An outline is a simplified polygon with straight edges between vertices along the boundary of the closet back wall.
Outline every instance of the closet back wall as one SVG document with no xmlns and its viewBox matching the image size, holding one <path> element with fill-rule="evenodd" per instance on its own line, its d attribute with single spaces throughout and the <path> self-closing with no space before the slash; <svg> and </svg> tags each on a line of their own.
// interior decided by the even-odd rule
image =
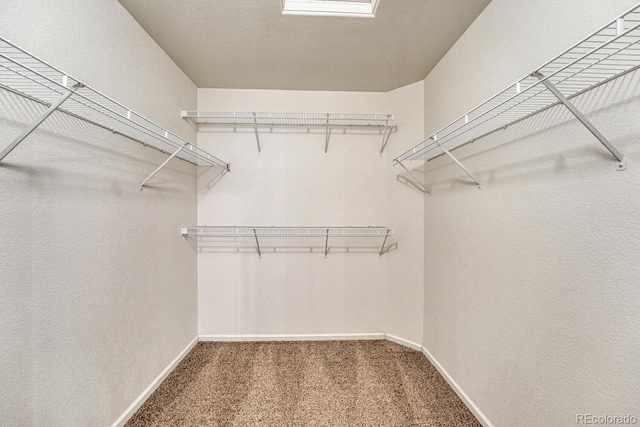
<svg viewBox="0 0 640 427">
<path fill-rule="evenodd" d="M 199 253 L 198 260 L 199 301 L 199 332 L 204 335 L 248 335 L 372 333 L 388 332 L 416 342 L 421 341 L 422 295 L 422 193 L 397 181 L 401 168 L 391 166 L 391 159 L 422 136 L 423 83 L 419 82 L 388 93 L 365 93 L 199 89 L 198 108 L 203 111 L 268 111 L 360 113 L 395 113 L 398 130 L 391 138 L 383 156 L 378 155 L 381 137 L 374 135 L 344 135 L 335 131 L 324 155 L 325 133 L 261 132 L 262 154 L 258 155 L 254 131 L 233 133 L 201 128 L 197 143 L 204 149 L 213 150 L 232 164 L 232 173 L 212 186 L 206 172 L 199 179 L 198 218 L 200 225 L 337 225 L 385 225 L 395 228 L 399 249 L 379 258 L 377 254 L 330 253 L 326 259 L 320 253 L 264 253 L 261 260 L 256 253 Z"/>
<path fill-rule="evenodd" d="M 630 159 L 627 171 L 616 171 L 617 160 L 561 105 L 453 152 L 484 184 L 480 192 L 451 160 L 443 157 L 426 164 L 426 181 L 433 186 L 432 196 L 425 199 L 425 303 L 424 346 L 496 426 L 564 426 L 576 424 L 577 414 L 640 415 L 640 214 L 640 127 L 637 119 L 640 112 L 640 80 L 638 71 L 571 101 Z M 425 130 L 429 135 L 638 3 L 634 0 L 540 0 L 494 0 L 425 80 Z M 638 22 L 627 22 L 627 29 Z"/>
<path fill-rule="evenodd" d="M 138 184 L 168 156 L 57 112 L 0 163 L 0 425 L 31 426 L 104 426 L 112 424 L 173 359 L 196 337 L 196 256 L 190 245 L 179 237 L 179 225 L 196 221 L 196 167 L 174 159 L 141 193 Z M 116 1 L 59 0 L 55 1 L 18 0 L 0 2 L 0 35 L 193 142 L 196 133 L 178 117 L 181 108 L 195 108 L 197 89 Z M 44 108 L 0 90 L 0 143 L 4 149 Z"/>
</svg>

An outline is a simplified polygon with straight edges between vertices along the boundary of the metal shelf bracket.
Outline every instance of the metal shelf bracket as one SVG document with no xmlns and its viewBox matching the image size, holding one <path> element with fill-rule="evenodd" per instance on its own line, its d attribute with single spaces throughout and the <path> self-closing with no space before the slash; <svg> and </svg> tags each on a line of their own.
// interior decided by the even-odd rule
<svg viewBox="0 0 640 427">
<path fill-rule="evenodd" d="M 331 128 L 329 125 L 329 120 L 330 116 L 331 115 L 327 114 L 326 124 L 325 141 L 325 149 L 324 151 L 325 155 L 327 154 L 328 150 L 328 146 L 331 135 Z"/>
<path fill-rule="evenodd" d="M 0 162 L 12 151 L 54 112 L 78 89 L 85 86 L 80 83 L 76 83 L 67 93 L 62 96 L 55 102 L 51 104 L 49 108 L 19 135 L 15 138 L 13 142 L 6 147 L 0 154 Z M 65 75 L 62 83 L 66 86 L 67 80 Z"/>
<path fill-rule="evenodd" d="M 257 250 L 259 257 L 260 259 L 262 254 L 258 238 L 256 229 L 254 227 L 253 232 L 254 236 Z"/>
<path fill-rule="evenodd" d="M 260 156 L 261 152 L 261 148 L 258 130 L 258 125 L 257 120 L 256 113 L 251 113 L 253 114 L 254 128 L 258 150 L 258 153 Z"/>
<path fill-rule="evenodd" d="M 184 147 L 180 147 L 168 158 L 157 168 L 145 179 L 140 183 L 140 191 L 142 191 L 145 185 L 161 170 L 175 157 L 184 149 Z"/>
<path fill-rule="evenodd" d="M 414 185 L 416 185 L 419 189 L 425 193 L 430 195 L 431 193 L 431 189 L 427 188 L 401 161 L 397 160 L 396 159 L 396 164 L 398 164 L 409 174 L 412 179 Z"/>
<path fill-rule="evenodd" d="M 327 228 L 326 233 L 325 248 L 324 252 L 324 256 L 326 259 L 329 251 L 328 240 L 329 242 L 329 236 L 330 230 L 328 229 Z"/>
<path fill-rule="evenodd" d="M 452 155 L 450 151 L 445 148 L 442 144 L 437 141 L 437 135 L 433 134 L 435 135 L 431 138 L 445 154 L 451 158 L 465 173 L 476 183 L 479 189 L 481 189 L 481 181 L 474 176 L 456 157 Z"/>
<path fill-rule="evenodd" d="M 139 190 L 142 191 L 146 184 L 158 173 L 174 158 L 181 152 L 186 149 L 193 150 L 193 145 L 189 144 L 185 147 L 180 147 L 168 158 L 157 168 L 146 178 L 141 182 Z M 222 172 L 222 175 L 230 171 L 231 165 L 230 163 L 226 163 Z"/>
<path fill-rule="evenodd" d="M 389 141 L 391 134 L 394 131 L 393 127 L 389 127 L 386 123 L 385 126 L 382 132 L 382 138 L 380 150 L 380 155 L 381 157 Z"/>
<path fill-rule="evenodd" d="M 385 252 L 385 245 L 388 239 L 389 234 L 390 230 L 387 230 L 387 231 L 380 250 L 379 256 L 382 257 L 382 256 Z"/>
<path fill-rule="evenodd" d="M 547 89 L 573 114 L 606 148 L 618 161 L 617 170 L 620 171 L 627 169 L 627 160 L 623 154 L 584 116 L 546 77 L 541 72 L 537 71 L 532 74 L 532 77 L 538 78 Z"/>
</svg>

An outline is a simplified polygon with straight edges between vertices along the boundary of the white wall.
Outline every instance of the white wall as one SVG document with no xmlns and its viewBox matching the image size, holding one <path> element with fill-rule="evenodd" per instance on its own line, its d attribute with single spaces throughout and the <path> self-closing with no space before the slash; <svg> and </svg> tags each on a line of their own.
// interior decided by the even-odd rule
<svg viewBox="0 0 640 427">
<path fill-rule="evenodd" d="M 179 226 L 196 221 L 196 168 L 182 161 L 174 161 L 141 193 L 137 184 L 167 156 L 74 119 L 56 113 L 7 157 L 0 167 L 0 425 L 74 426 L 111 424 L 196 335 L 196 255 L 192 247 L 179 236 Z M 195 108 L 197 92 L 195 87 L 116 1 L 59 0 L 53 1 L 16 0 L 0 2 L 0 34 L 117 100 L 193 141 L 196 133 L 178 117 L 180 108 Z M 0 91 L 0 136 L 4 148 L 43 108 Z"/>
<path fill-rule="evenodd" d="M 640 78 L 632 75 L 575 100 L 578 107 L 630 158 L 628 171 L 616 172 L 616 162 L 592 135 L 562 108 L 557 108 L 454 152 L 484 183 L 480 192 L 450 160 L 440 158 L 425 165 L 425 180 L 433 186 L 432 197 L 425 197 L 425 242 L 424 345 L 496 426 L 573 426 L 579 413 L 640 415 L 640 286 L 640 154 L 638 118 Z M 564 0 L 558 1 L 494 0 L 425 80 L 425 133 L 429 135 L 630 7 L 635 1 Z"/>
<path fill-rule="evenodd" d="M 422 295 L 422 195 L 397 181 L 398 168 L 391 167 L 392 157 L 410 146 L 423 135 L 423 86 L 421 82 L 388 93 L 367 93 L 199 89 L 199 110 L 228 111 L 269 111 L 395 113 L 399 131 L 393 135 L 383 157 L 379 156 L 380 136 L 333 134 L 326 157 L 324 153 L 324 134 L 273 133 L 261 135 L 262 155 L 258 154 L 253 132 L 235 133 L 200 130 L 197 144 L 219 154 L 232 164 L 232 172 L 211 188 L 208 173 L 203 173 L 204 182 L 199 182 L 198 221 L 200 225 L 384 225 L 396 228 L 399 249 L 380 258 L 376 254 L 330 253 L 326 259 L 320 254 L 290 253 L 264 254 L 261 260 L 255 253 L 198 253 L 199 310 L 199 333 L 206 335 L 297 334 L 390 332 L 413 341 L 421 341 Z"/>
<path fill-rule="evenodd" d="M 423 219 L 424 212 L 423 193 L 416 188 L 399 180 L 399 176 L 406 178 L 408 174 L 399 166 L 392 166 L 393 159 L 410 148 L 422 139 L 424 130 L 423 121 L 414 117 L 424 115 L 424 90 L 422 81 L 387 93 L 387 101 L 389 108 L 395 115 L 399 131 L 390 144 L 385 159 L 383 175 L 387 183 L 388 189 L 385 196 L 390 220 L 394 225 L 400 250 L 390 254 L 386 277 L 387 289 L 386 299 L 387 307 L 386 333 L 400 337 L 418 344 L 422 343 L 423 293 L 423 268 L 422 255 L 424 251 L 424 242 L 422 238 L 424 234 Z"/>
</svg>

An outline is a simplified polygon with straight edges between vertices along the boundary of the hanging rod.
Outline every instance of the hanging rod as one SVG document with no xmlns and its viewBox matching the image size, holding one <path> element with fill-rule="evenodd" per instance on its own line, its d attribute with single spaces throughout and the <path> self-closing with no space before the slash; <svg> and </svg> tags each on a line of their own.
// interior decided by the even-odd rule
<svg viewBox="0 0 640 427">
<path fill-rule="evenodd" d="M 617 161 L 617 170 L 626 170 L 627 159 L 569 100 L 640 68 L 640 3 L 616 18 L 500 92 L 447 125 L 395 159 L 394 165 L 409 160 L 430 160 L 445 155 L 453 159 L 479 187 L 480 182 L 451 152 L 459 148 L 558 105 L 563 105 L 598 139 Z"/>
<path fill-rule="evenodd" d="M 332 130 L 341 129 L 345 130 L 354 128 L 376 130 L 382 137 L 379 154 L 383 154 L 391 134 L 397 132 L 397 127 L 390 124 L 394 119 L 393 114 L 358 114 L 336 113 L 309 113 L 287 112 L 228 112 L 194 111 L 182 110 L 181 117 L 192 122 L 199 129 L 201 125 L 234 128 L 254 128 L 259 154 L 261 149 L 259 134 L 259 129 L 289 128 L 320 129 L 325 129 L 325 155 L 327 152 Z"/>
<path fill-rule="evenodd" d="M 181 228 L 181 236 L 195 239 L 199 245 L 206 246 L 210 248 L 234 248 L 238 250 L 250 248 L 256 251 L 260 258 L 265 251 L 280 252 L 294 249 L 310 252 L 323 252 L 326 258 L 330 251 L 359 252 L 364 251 L 377 253 L 381 256 L 398 247 L 394 239 L 394 230 L 388 227 L 380 226 L 301 226 L 297 227 L 281 226 L 192 226 Z"/>
<path fill-rule="evenodd" d="M 224 173 L 230 170 L 230 165 L 124 106 L 112 99 L 5 39 L 0 36 L 0 89 L 25 97 L 48 108 L 40 117 L 31 124 L 0 153 L 0 162 L 32 132 L 54 112 L 59 111 L 133 140 L 146 146 L 171 155 L 170 159 L 176 157 L 195 165 L 222 166 Z M 141 183 L 140 189 L 169 162 L 166 161 Z"/>
</svg>

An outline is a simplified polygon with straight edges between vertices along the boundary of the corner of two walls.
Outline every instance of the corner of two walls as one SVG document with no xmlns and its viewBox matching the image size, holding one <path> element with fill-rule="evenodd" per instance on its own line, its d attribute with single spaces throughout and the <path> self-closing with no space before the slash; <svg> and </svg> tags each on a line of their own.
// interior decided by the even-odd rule
<svg viewBox="0 0 640 427">
<path fill-rule="evenodd" d="M 204 111 L 279 111 L 369 113 L 394 113 L 398 127 L 383 155 L 379 155 L 380 137 L 373 135 L 344 135 L 337 132 L 332 135 L 326 156 L 324 152 L 324 133 L 285 132 L 261 133 L 262 152 L 259 156 L 253 131 L 232 133 L 203 128 L 198 134 L 198 145 L 232 162 L 232 172 L 217 182 L 203 172 L 198 180 L 198 224 L 203 225 L 335 225 L 383 225 L 394 227 L 399 247 L 381 258 L 371 253 L 330 253 L 326 259 L 319 253 L 265 253 L 260 260 L 254 253 L 199 252 L 198 257 L 199 333 L 211 336 L 345 334 L 389 333 L 411 341 L 420 341 L 422 312 L 422 194 L 398 181 L 399 169 L 392 166 L 392 159 L 423 136 L 423 81 L 388 93 L 210 89 L 198 89 L 198 109 Z"/>
<path fill-rule="evenodd" d="M 640 320 L 638 316 L 640 257 L 640 190 L 640 155 L 638 126 L 640 78 L 636 72 L 573 100 L 576 105 L 629 159 L 629 170 L 616 172 L 616 161 L 586 129 L 562 107 L 556 107 L 498 133 L 455 151 L 455 155 L 484 183 L 481 191 L 447 158 L 436 159 L 425 166 L 425 182 L 432 187 L 432 195 L 425 198 L 424 317 L 423 345 L 494 425 L 527 426 L 532 424 L 554 426 L 575 424 L 577 414 L 635 414 L 639 400 Z M 493 0 L 425 80 L 425 135 L 429 135 L 635 5 L 636 1 L 557 1 Z"/>
<path fill-rule="evenodd" d="M 0 325 L 1 347 L 0 425 L 110 425 L 197 335 L 196 252 L 179 234 L 179 226 L 196 222 L 196 167 L 175 159 L 140 193 L 138 183 L 168 157 L 120 136 L 56 112 L 0 164 L 1 223 L 0 276 Z M 195 86 L 116 1 L 87 2 L 82 0 L 26 1 L 4 2 L 0 7 L 1 35 L 107 95 L 186 138 L 195 141 L 195 131 L 180 119 L 180 108 L 195 108 L 198 93 Z M 42 106 L 2 90 L 0 94 L 0 126 L 3 148 L 44 110 Z"/>
<path fill-rule="evenodd" d="M 387 273 L 387 321 L 385 333 L 399 337 L 410 342 L 414 348 L 422 344 L 423 292 L 424 217 L 424 194 L 418 189 L 400 178 L 405 172 L 398 166 L 392 166 L 392 160 L 422 140 L 424 132 L 424 82 L 420 81 L 388 92 L 387 97 L 391 111 L 395 114 L 399 131 L 387 153 L 386 164 L 389 168 L 387 172 L 390 176 L 388 194 L 389 214 L 393 221 L 400 249 L 391 255 Z"/>
</svg>

